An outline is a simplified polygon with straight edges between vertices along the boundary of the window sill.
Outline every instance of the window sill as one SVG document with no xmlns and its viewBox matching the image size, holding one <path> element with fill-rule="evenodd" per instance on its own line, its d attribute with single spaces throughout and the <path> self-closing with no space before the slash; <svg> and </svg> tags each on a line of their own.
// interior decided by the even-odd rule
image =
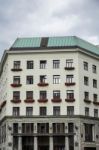
<svg viewBox="0 0 99 150">
<path fill-rule="evenodd" d="M 48 102 L 48 99 L 38 99 L 39 104 L 40 103 L 44 103 Z"/>
<path fill-rule="evenodd" d="M 74 99 L 65 99 L 66 102 L 74 102 L 76 100 Z"/>
<path fill-rule="evenodd" d="M 52 99 L 51 101 L 55 103 L 59 103 L 63 100 L 61 99 Z"/>
<path fill-rule="evenodd" d="M 23 85 L 21 84 L 14 84 L 14 83 L 10 85 L 13 87 L 21 87 Z"/>
<path fill-rule="evenodd" d="M 11 100 L 12 103 L 21 103 L 21 100 Z"/>
<path fill-rule="evenodd" d="M 74 70 L 76 68 L 72 67 L 66 67 L 63 69 L 68 70 Z"/>
<path fill-rule="evenodd" d="M 17 69 L 13 68 L 12 67 L 11 71 L 22 71 L 22 69 L 20 68 Z"/>
<path fill-rule="evenodd" d="M 50 85 L 47 83 L 38 83 L 37 85 L 42 87 Z"/>
<path fill-rule="evenodd" d="M 36 101 L 33 99 L 27 99 L 23 101 L 26 103 L 32 103 Z"/>
<path fill-rule="evenodd" d="M 71 82 L 73 83 L 65 83 L 66 86 L 74 86 L 75 84 L 75 82 Z"/>
<path fill-rule="evenodd" d="M 93 101 L 94 106 L 95 105 L 99 105 L 99 102 L 95 101 Z"/>
<path fill-rule="evenodd" d="M 84 103 L 85 102 L 89 104 L 91 103 L 91 101 L 86 99 L 84 99 Z"/>
</svg>

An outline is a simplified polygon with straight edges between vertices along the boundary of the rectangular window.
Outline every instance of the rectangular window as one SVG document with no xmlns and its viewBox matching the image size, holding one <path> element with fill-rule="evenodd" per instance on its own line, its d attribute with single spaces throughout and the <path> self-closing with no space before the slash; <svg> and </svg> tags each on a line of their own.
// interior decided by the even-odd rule
<svg viewBox="0 0 99 150">
<path fill-rule="evenodd" d="M 96 88 L 97 88 L 97 80 L 93 79 L 93 87 Z"/>
<path fill-rule="evenodd" d="M 22 123 L 22 133 L 29 134 L 30 132 L 30 134 L 34 132 L 34 124 L 32 123 Z"/>
<path fill-rule="evenodd" d="M 94 117 L 98 117 L 98 109 L 94 109 Z"/>
<path fill-rule="evenodd" d="M 53 133 L 57 133 L 55 134 L 60 133 L 65 133 L 65 124 L 63 123 L 53 123 Z"/>
<path fill-rule="evenodd" d="M 73 75 L 66 75 L 66 83 L 72 83 L 73 81 Z"/>
<path fill-rule="evenodd" d="M 89 100 L 89 92 L 84 92 L 84 98 L 85 100 Z"/>
<path fill-rule="evenodd" d="M 60 115 L 60 107 L 58 106 L 54 106 L 53 109 L 53 115 L 58 116 Z"/>
<path fill-rule="evenodd" d="M 67 99 L 74 99 L 74 91 L 72 90 L 67 90 L 66 92 L 67 96 Z"/>
<path fill-rule="evenodd" d="M 95 101 L 97 101 L 97 96 L 98 98 L 97 94 L 93 94 L 93 101 L 97 102 Z"/>
<path fill-rule="evenodd" d="M 45 132 L 45 134 L 49 133 L 49 123 L 38 123 L 37 126 L 37 133 L 44 134 Z"/>
<path fill-rule="evenodd" d="M 53 75 L 53 84 L 59 84 L 60 82 L 60 75 Z"/>
<path fill-rule="evenodd" d="M 18 123 L 14 123 L 13 126 L 13 133 L 18 133 Z"/>
<path fill-rule="evenodd" d="M 27 69 L 33 69 L 33 61 L 27 61 Z"/>
<path fill-rule="evenodd" d="M 60 99 L 60 91 L 58 90 L 54 91 L 53 92 L 53 99 Z"/>
<path fill-rule="evenodd" d="M 60 60 L 53 60 L 53 68 L 56 69 L 60 68 Z"/>
<path fill-rule="evenodd" d="M 95 73 L 97 72 L 97 69 L 95 65 L 92 65 L 92 72 Z"/>
<path fill-rule="evenodd" d="M 45 60 L 41 60 L 40 63 L 40 69 L 46 69 L 47 61 Z"/>
<path fill-rule="evenodd" d="M 85 107 L 85 116 L 89 116 L 89 108 L 87 107 Z"/>
<path fill-rule="evenodd" d="M 72 123 L 68 123 L 68 133 L 73 133 L 74 131 L 74 124 Z"/>
<path fill-rule="evenodd" d="M 33 84 L 33 76 L 27 76 L 26 83 L 29 84 Z"/>
<path fill-rule="evenodd" d="M 41 107 L 39 108 L 40 110 L 40 116 L 46 116 L 47 115 L 47 111 L 46 107 Z"/>
<path fill-rule="evenodd" d="M 87 85 L 88 87 L 89 82 L 89 78 L 85 76 L 84 77 L 84 85 Z"/>
<path fill-rule="evenodd" d="M 41 99 L 46 99 L 47 97 L 47 92 L 45 91 L 40 91 L 40 99 L 43 100 Z"/>
<path fill-rule="evenodd" d="M 83 62 L 84 68 L 84 70 L 88 71 L 88 63 L 87 62 Z"/>
<path fill-rule="evenodd" d="M 20 84 L 20 76 L 14 76 L 13 79 L 13 83 L 16 84 Z"/>
<path fill-rule="evenodd" d="M 20 114 L 20 108 L 18 107 L 13 107 L 13 116 L 19 116 Z"/>
<path fill-rule="evenodd" d="M 20 61 L 14 61 L 14 65 L 13 68 L 16 69 L 20 69 Z"/>
<path fill-rule="evenodd" d="M 85 126 L 85 141 L 88 142 L 92 142 L 93 140 L 93 125 L 91 124 L 84 124 Z"/>
<path fill-rule="evenodd" d="M 33 107 L 26 107 L 26 116 L 32 116 L 33 114 Z"/>
<path fill-rule="evenodd" d="M 13 100 L 20 100 L 20 91 L 14 91 L 13 94 Z"/>
<path fill-rule="evenodd" d="M 46 75 L 41 75 L 40 78 L 40 83 L 46 83 L 46 79 L 47 79 Z"/>
<path fill-rule="evenodd" d="M 66 67 L 69 68 L 73 67 L 73 59 L 67 59 L 66 62 Z"/>
<path fill-rule="evenodd" d="M 31 99 L 29 100 L 33 99 L 33 91 L 26 91 L 26 99 L 28 100 Z"/>
<path fill-rule="evenodd" d="M 70 115 L 74 115 L 74 106 L 67 106 L 67 115 L 72 116 Z"/>
</svg>

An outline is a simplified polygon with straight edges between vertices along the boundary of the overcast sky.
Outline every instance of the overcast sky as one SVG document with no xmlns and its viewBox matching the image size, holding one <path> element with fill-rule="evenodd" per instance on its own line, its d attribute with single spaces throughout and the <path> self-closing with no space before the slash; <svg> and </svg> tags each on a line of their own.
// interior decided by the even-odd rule
<svg viewBox="0 0 99 150">
<path fill-rule="evenodd" d="M 4 49 L 8 49 L 13 43 L 17 37 L 24 37 L 43 36 L 60 36 L 75 35 L 80 37 L 95 44 L 99 44 L 99 0 L 0 0 L 0 59 L 2 55 L 4 50 Z"/>
</svg>

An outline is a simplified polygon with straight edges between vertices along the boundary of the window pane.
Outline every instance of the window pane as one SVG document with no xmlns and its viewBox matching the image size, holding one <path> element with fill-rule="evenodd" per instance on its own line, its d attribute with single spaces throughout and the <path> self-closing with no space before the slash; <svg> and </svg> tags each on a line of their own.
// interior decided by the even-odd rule
<svg viewBox="0 0 99 150">
<path fill-rule="evenodd" d="M 53 106 L 53 115 L 58 116 L 56 115 L 60 115 L 60 107 L 59 106 L 55 106 L 54 108 Z"/>
<path fill-rule="evenodd" d="M 40 63 L 40 69 L 46 69 L 47 61 L 45 60 L 41 60 Z"/>
<path fill-rule="evenodd" d="M 46 107 L 40 107 L 40 114 L 41 116 L 45 116 L 46 114 Z"/>
<path fill-rule="evenodd" d="M 60 75 L 53 75 L 53 84 L 59 84 L 60 82 Z"/>
<path fill-rule="evenodd" d="M 33 69 L 33 61 L 27 61 L 27 69 Z"/>
<path fill-rule="evenodd" d="M 54 69 L 58 69 L 60 66 L 60 60 L 53 60 L 53 67 Z"/>
<path fill-rule="evenodd" d="M 26 83 L 29 84 L 33 84 L 33 76 L 27 76 L 27 80 Z"/>
<path fill-rule="evenodd" d="M 14 69 L 20 69 L 20 61 L 14 61 L 14 67 L 13 65 Z"/>
<path fill-rule="evenodd" d="M 67 59 L 66 62 L 66 67 L 69 68 L 73 67 L 73 59 Z"/>
</svg>

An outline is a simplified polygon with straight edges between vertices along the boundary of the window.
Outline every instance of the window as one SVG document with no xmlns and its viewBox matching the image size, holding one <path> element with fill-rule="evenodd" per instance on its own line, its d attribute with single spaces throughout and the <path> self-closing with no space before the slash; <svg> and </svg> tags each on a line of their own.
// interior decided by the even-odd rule
<svg viewBox="0 0 99 150">
<path fill-rule="evenodd" d="M 47 61 L 45 60 L 41 60 L 40 63 L 40 69 L 46 69 Z"/>
<path fill-rule="evenodd" d="M 53 133 L 64 133 L 65 131 L 65 124 L 63 123 L 53 123 Z"/>
<path fill-rule="evenodd" d="M 94 117 L 98 117 L 98 109 L 94 109 Z"/>
<path fill-rule="evenodd" d="M 53 92 L 53 99 L 60 99 L 60 91 L 58 90 L 54 91 Z"/>
<path fill-rule="evenodd" d="M 84 98 L 85 100 L 89 100 L 89 92 L 84 92 Z"/>
<path fill-rule="evenodd" d="M 97 80 L 93 79 L 93 87 L 96 88 L 97 88 Z"/>
<path fill-rule="evenodd" d="M 69 68 L 73 67 L 73 59 L 67 59 L 66 62 L 66 67 Z"/>
<path fill-rule="evenodd" d="M 84 68 L 84 70 L 88 71 L 88 63 L 87 62 L 83 62 Z"/>
<path fill-rule="evenodd" d="M 73 133 L 74 131 L 74 124 L 72 123 L 68 123 L 68 133 Z"/>
<path fill-rule="evenodd" d="M 14 65 L 13 68 L 16 69 L 20 69 L 20 61 L 14 61 Z"/>
<path fill-rule="evenodd" d="M 58 106 L 54 106 L 53 109 L 53 115 L 57 116 L 60 115 L 60 107 Z"/>
<path fill-rule="evenodd" d="M 46 133 L 44 134 L 49 133 L 49 123 L 38 123 L 37 126 L 37 133 L 44 133 L 42 134 Z"/>
<path fill-rule="evenodd" d="M 46 107 L 40 107 L 40 116 L 46 116 L 47 112 Z"/>
<path fill-rule="evenodd" d="M 33 123 L 22 123 L 22 133 L 33 133 L 34 129 L 34 127 Z"/>
<path fill-rule="evenodd" d="M 60 82 L 60 75 L 53 75 L 53 84 L 59 84 Z"/>
<path fill-rule="evenodd" d="M 27 100 L 32 99 L 33 99 L 33 91 L 26 91 L 26 98 Z"/>
<path fill-rule="evenodd" d="M 92 142 L 93 140 L 93 125 L 91 124 L 84 124 L 85 126 L 85 141 L 88 142 Z"/>
<path fill-rule="evenodd" d="M 14 76 L 13 79 L 13 83 L 16 84 L 20 84 L 20 76 Z"/>
<path fill-rule="evenodd" d="M 40 91 L 40 99 L 46 99 L 47 97 L 47 92 L 45 91 Z"/>
<path fill-rule="evenodd" d="M 85 107 L 85 116 L 89 116 L 89 108 L 87 107 Z"/>
<path fill-rule="evenodd" d="M 84 85 L 87 85 L 88 87 L 89 81 L 88 77 L 84 76 Z"/>
<path fill-rule="evenodd" d="M 32 116 L 33 114 L 33 107 L 26 107 L 26 116 Z"/>
<path fill-rule="evenodd" d="M 27 76 L 27 78 L 26 83 L 29 84 L 33 84 L 33 76 Z"/>
<path fill-rule="evenodd" d="M 19 116 L 20 114 L 20 108 L 18 107 L 13 107 L 13 116 Z"/>
<path fill-rule="evenodd" d="M 40 78 L 40 83 L 46 83 L 46 75 L 41 75 Z"/>
<path fill-rule="evenodd" d="M 58 69 L 60 66 L 60 60 L 53 60 L 53 67 L 54 69 Z"/>
<path fill-rule="evenodd" d="M 92 72 L 95 73 L 97 72 L 97 69 L 95 65 L 92 65 Z"/>
<path fill-rule="evenodd" d="M 66 75 L 66 83 L 72 83 L 73 81 L 73 75 Z"/>
<path fill-rule="evenodd" d="M 96 103 L 97 99 L 97 94 L 93 94 L 93 101 L 95 101 Z"/>
<path fill-rule="evenodd" d="M 33 69 L 33 61 L 27 61 L 27 69 Z"/>
<path fill-rule="evenodd" d="M 74 91 L 72 90 L 67 90 L 66 92 L 67 96 L 67 99 L 74 99 Z"/>
<path fill-rule="evenodd" d="M 20 100 L 20 92 L 18 91 L 14 91 L 13 94 L 13 100 Z"/>
<path fill-rule="evenodd" d="M 14 123 L 13 126 L 13 133 L 18 133 L 18 123 Z"/>
<path fill-rule="evenodd" d="M 68 116 L 73 115 L 74 115 L 74 106 L 67 106 L 67 115 L 70 115 Z"/>
</svg>

